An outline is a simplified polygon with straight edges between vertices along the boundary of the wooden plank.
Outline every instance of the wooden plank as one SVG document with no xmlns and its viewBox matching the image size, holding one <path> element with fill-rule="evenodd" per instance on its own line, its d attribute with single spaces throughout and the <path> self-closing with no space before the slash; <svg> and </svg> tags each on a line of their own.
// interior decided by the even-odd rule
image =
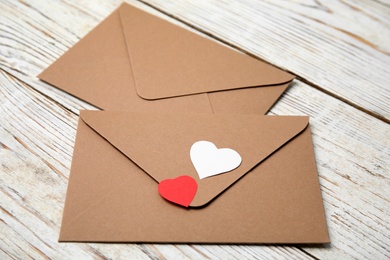
<svg viewBox="0 0 390 260">
<path fill-rule="evenodd" d="M 388 86 L 390 79 L 390 49 L 389 45 L 390 37 L 390 6 L 386 4 L 369 0 L 356 2 L 351 0 L 343 1 L 336 0 L 326 1 L 303 0 L 299 1 L 257 1 L 245 0 L 232 3 L 221 0 L 213 1 L 175 1 L 141 0 L 151 5 L 202 30 L 295 74 L 302 80 L 319 89 L 323 90 L 344 101 L 360 109 L 374 114 L 380 118 L 390 119 L 390 90 Z"/>
</svg>

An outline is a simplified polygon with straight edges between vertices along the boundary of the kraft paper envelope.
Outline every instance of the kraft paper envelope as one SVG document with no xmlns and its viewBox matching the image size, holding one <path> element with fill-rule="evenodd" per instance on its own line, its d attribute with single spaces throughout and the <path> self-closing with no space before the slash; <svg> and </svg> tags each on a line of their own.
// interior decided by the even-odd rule
<svg viewBox="0 0 390 260">
<path fill-rule="evenodd" d="M 105 110 L 160 111 L 175 111 L 227 113 L 242 113 L 265 114 L 293 80 L 294 76 L 270 65 L 173 24 L 127 4 L 123 4 L 61 57 L 39 75 L 40 79 Z"/>
<path fill-rule="evenodd" d="M 186 243 L 245 243 L 249 244 L 270 243 L 325 243 L 329 242 L 308 121 L 308 117 L 292 116 L 269 116 L 222 114 L 171 114 L 94 111 L 82 111 L 80 116 L 59 241 L 128 242 Z M 242 162 L 237 168 L 229 172 L 203 179 L 199 179 L 190 159 L 190 148 L 193 143 L 202 140 L 213 142 L 219 148 L 232 148 L 242 156 Z M 165 179 L 175 178 L 181 175 L 192 176 L 199 185 L 194 199 L 188 208 L 176 205 L 162 198 L 158 192 L 158 183 Z"/>
</svg>

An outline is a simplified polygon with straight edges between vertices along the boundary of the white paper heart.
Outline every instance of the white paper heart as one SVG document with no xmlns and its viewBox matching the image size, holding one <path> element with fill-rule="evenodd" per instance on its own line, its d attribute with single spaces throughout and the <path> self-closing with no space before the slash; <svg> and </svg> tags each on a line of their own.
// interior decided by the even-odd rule
<svg viewBox="0 0 390 260">
<path fill-rule="evenodd" d="M 198 174 L 200 179 L 216 175 L 223 173 L 228 172 L 236 168 L 241 164 L 242 160 L 241 156 L 237 152 L 232 149 L 228 148 L 224 148 L 218 149 L 212 142 L 204 141 L 198 141 L 193 144 L 190 150 L 190 156 L 193 164 Z"/>
</svg>

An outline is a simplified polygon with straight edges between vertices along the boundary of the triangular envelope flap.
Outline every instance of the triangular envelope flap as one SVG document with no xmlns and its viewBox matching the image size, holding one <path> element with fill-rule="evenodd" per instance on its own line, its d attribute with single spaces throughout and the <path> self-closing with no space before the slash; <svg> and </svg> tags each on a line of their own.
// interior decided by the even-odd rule
<svg viewBox="0 0 390 260">
<path fill-rule="evenodd" d="M 240 88 L 287 83 L 293 79 L 293 75 L 253 58 L 192 32 L 124 3 L 119 9 L 124 33 L 132 66 L 136 88 L 139 95 L 146 99 L 155 99 Z"/>
<path fill-rule="evenodd" d="M 188 175 L 194 178 L 198 184 L 198 190 L 195 197 L 190 206 L 195 207 L 203 206 L 208 203 L 269 156 L 298 134 L 304 130 L 308 124 L 308 117 L 298 116 L 259 116 L 241 115 L 183 114 L 145 114 L 124 112 L 94 111 L 82 111 L 80 115 L 83 121 L 158 182 L 170 178 L 175 178 L 181 175 Z M 200 180 L 190 158 L 190 148 L 196 142 L 202 140 L 212 141 L 218 148 L 232 148 L 242 156 L 242 162 L 239 167 L 229 172 Z M 157 194 L 157 184 L 156 191 L 151 191 L 151 193 Z"/>
</svg>

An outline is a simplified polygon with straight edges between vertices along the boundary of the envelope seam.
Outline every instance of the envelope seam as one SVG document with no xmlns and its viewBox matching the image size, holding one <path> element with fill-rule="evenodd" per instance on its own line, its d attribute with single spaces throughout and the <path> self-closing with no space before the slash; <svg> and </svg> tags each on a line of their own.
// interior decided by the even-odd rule
<svg viewBox="0 0 390 260">
<path fill-rule="evenodd" d="M 212 105 L 212 103 L 209 96 L 209 93 L 205 93 L 207 96 L 207 98 L 209 102 L 212 114 L 215 114 L 214 109 Z"/>
<path fill-rule="evenodd" d="M 97 201 L 93 203 L 80 212 L 73 218 L 72 218 L 66 226 L 71 226 L 81 217 L 92 208 L 99 204 L 103 201 L 107 199 L 109 197 L 114 193 L 118 191 L 120 189 L 116 188 L 118 189 L 113 189 L 107 193 L 101 198 Z M 123 182 L 121 186 L 123 186 L 127 183 Z"/>
<path fill-rule="evenodd" d="M 147 173 L 145 169 L 135 161 L 127 155 L 127 154 L 117 147 L 109 140 L 102 134 L 98 131 L 89 123 L 82 117 L 81 118 L 81 119 L 88 127 L 98 135 L 100 136 L 110 144 L 119 152 L 124 156 L 127 158 L 136 165 L 143 171 Z M 147 174 L 150 178 L 158 183 L 160 182 L 152 176 L 153 175 Z"/>
<path fill-rule="evenodd" d="M 132 61 L 129 49 L 129 44 L 128 44 L 126 36 L 124 31 L 123 20 L 122 15 L 119 8 L 118 7 L 118 11 L 120 23 L 123 38 L 126 46 L 127 52 L 127 56 L 129 61 L 130 69 L 131 69 L 132 77 L 131 77 L 133 81 L 135 92 L 139 95 L 138 93 L 135 76 L 134 70 L 132 65 Z"/>
</svg>

